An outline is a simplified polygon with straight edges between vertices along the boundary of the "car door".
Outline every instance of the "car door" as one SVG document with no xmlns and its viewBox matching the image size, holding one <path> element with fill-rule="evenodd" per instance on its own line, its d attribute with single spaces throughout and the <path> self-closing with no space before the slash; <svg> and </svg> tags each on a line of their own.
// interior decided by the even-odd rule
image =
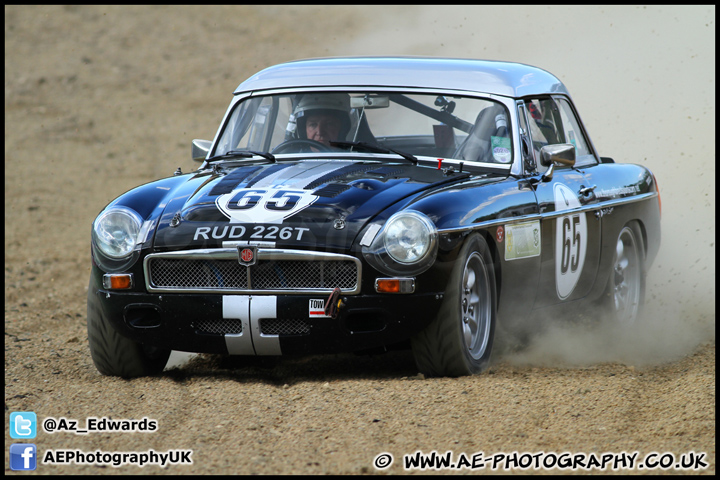
<svg viewBox="0 0 720 480">
<path fill-rule="evenodd" d="M 600 223 L 594 212 L 597 200 L 586 176 L 577 168 L 566 166 L 554 166 L 551 176 L 541 164 L 539 154 L 541 148 L 546 145 L 559 144 L 575 144 L 577 158 L 585 159 L 588 148 L 582 130 L 573 127 L 573 122 L 568 119 L 567 107 L 551 96 L 525 99 L 518 113 L 526 123 L 524 130 L 531 155 L 538 173 L 544 175 L 534 186 L 541 222 L 542 247 L 540 280 L 534 307 L 539 308 L 584 298 L 593 287 L 597 273 L 600 250 Z"/>
</svg>

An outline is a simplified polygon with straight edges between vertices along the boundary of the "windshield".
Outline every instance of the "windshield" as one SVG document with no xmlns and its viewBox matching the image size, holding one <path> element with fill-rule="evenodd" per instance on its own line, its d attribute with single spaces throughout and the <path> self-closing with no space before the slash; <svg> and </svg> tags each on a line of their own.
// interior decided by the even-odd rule
<svg viewBox="0 0 720 480">
<path fill-rule="evenodd" d="M 296 93 L 249 97 L 234 107 L 212 155 L 217 156 L 239 151 L 269 152 L 275 155 L 309 152 L 370 152 L 381 153 L 400 152 L 411 155 L 510 165 L 512 161 L 512 146 L 508 111 L 503 104 L 489 99 L 433 94 L 414 94 L 371 92 L 333 92 Z"/>
</svg>

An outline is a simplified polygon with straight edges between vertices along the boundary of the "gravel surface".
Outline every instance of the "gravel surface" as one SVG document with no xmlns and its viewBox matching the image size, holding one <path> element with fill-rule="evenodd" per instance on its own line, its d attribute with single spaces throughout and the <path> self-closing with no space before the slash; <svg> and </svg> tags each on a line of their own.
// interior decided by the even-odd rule
<svg viewBox="0 0 720 480">
<path fill-rule="evenodd" d="M 13 411 L 33 411 L 41 422 L 48 418 L 78 420 L 81 428 L 89 418 L 157 420 L 157 431 L 130 433 L 39 433 L 33 441 L 40 456 L 63 449 L 110 452 L 192 450 L 193 465 L 154 466 L 38 465 L 36 474 L 330 474 L 403 473 L 403 455 L 419 451 L 489 456 L 499 452 L 640 453 L 703 454 L 708 468 L 687 473 L 715 474 L 715 372 L 714 7 L 594 7 L 590 8 L 434 7 L 192 7 L 5 6 L 5 422 Z M 101 376 L 93 366 L 88 349 L 85 317 L 91 221 L 110 200 L 136 185 L 198 167 L 190 159 L 191 138 L 212 138 L 234 87 L 257 70 L 282 61 L 318 56 L 382 54 L 421 54 L 515 60 L 547 68 L 565 80 L 601 153 L 650 166 L 659 178 L 663 204 L 663 248 L 649 275 L 647 319 L 637 330 L 618 332 L 600 326 L 556 325 L 522 351 L 499 354 L 489 372 L 478 377 L 425 379 L 418 374 L 409 351 L 373 356 L 344 355 L 246 360 L 204 355 L 170 366 L 162 376 L 129 380 Z M 532 32 L 531 25 L 545 25 L 543 35 L 511 38 L 501 19 L 516 17 L 515 32 Z M 553 51 L 551 44 L 577 31 L 589 38 L 565 43 L 564 52 Z M 389 469 L 377 471 L 372 461 L 383 452 L 395 457 Z M 10 473 L 8 446 L 23 441 L 11 438 L 6 427 L 5 473 Z M 675 468 L 632 473 L 677 473 Z M 595 68 L 587 69 L 587 58 L 596 59 Z M 650 38 L 662 53 L 645 45 Z"/>
</svg>

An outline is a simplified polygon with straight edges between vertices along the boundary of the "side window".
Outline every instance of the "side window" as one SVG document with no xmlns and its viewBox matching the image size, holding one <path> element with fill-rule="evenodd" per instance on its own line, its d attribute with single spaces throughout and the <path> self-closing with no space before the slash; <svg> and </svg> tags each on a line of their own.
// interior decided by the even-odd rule
<svg viewBox="0 0 720 480">
<path fill-rule="evenodd" d="M 594 161 L 594 157 L 588 146 L 588 144 L 579 125 L 579 123 L 569 102 L 563 98 L 558 98 L 557 103 L 559 106 L 560 114 L 562 121 L 565 138 L 564 143 L 569 143 L 574 145 L 576 149 L 576 163 L 584 163 L 588 161 Z"/>
<path fill-rule="evenodd" d="M 542 147 L 553 144 L 565 143 L 564 138 L 562 121 L 557 104 L 552 98 L 537 98 L 525 100 L 525 107 L 528 113 L 527 118 L 533 153 L 537 167 L 539 172 L 543 172 L 548 168 L 542 166 L 540 161 L 539 152 Z"/>
</svg>

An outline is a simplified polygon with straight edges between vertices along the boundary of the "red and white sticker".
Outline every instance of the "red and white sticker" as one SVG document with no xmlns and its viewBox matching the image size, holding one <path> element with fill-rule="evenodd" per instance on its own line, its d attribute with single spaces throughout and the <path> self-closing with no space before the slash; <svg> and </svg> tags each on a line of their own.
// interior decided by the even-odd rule
<svg viewBox="0 0 720 480">
<path fill-rule="evenodd" d="M 309 299 L 309 317 L 312 318 L 332 318 L 325 314 L 325 299 Z"/>
<path fill-rule="evenodd" d="M 503 226 L 498 226 L 496 232 L 496 238 L 498 243 L 502 243 L 504 239 L 504 230 Z"/>
</svg>

